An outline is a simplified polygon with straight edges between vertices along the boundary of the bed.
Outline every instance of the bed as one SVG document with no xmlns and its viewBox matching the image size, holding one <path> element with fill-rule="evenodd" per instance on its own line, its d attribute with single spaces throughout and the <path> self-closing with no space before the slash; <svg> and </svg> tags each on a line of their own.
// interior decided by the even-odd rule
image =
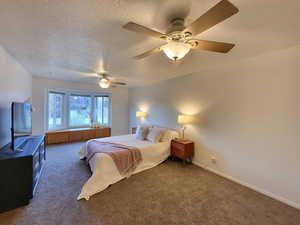
<svg viewBox="0 0 300 225">
<path fill-rule="evenodd" d="M 178 133 L 173 131 L 173 134 L 169 134 L 168 138 L 164 138 L 161 142 L 156 143 L 146 140 L 140 140 L 136 138 L 134 134 L 110 137 L 106 138 L 94 139 L 101 142 L 111 142 L 115 143 L 134 147 L 138 148 L 141 152 L 142 156 L 142 161 L 137 167 L 132 174 L 138 173 L 156 166 L 164 161 L 169 157 L 170 153 L 170 142 Z M 96 153 L 89 161 L 89 165 L 92 171 L 92 175 L 87 181 L 84 185 L 77 199 L 79 200 L 82 199 L 88 200 L 91 196 L 104 190 L 110 185 L 115 183 L 126 177 L 121 176 L 114 162 L 110 156 L 104 153 Z M 85 143 L 80 150 L 79 154 L 82 159 L 85 154 L 87 143 Z"/>
</svg>

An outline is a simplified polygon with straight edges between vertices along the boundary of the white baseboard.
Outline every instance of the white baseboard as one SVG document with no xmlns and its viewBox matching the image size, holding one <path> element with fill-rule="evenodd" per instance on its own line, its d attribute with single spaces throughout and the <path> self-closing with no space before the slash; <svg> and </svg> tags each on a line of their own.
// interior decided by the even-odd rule
<svg viewBox="0 0 300 225">
<path fill-rule="evenodd" d="M 193 165 L 194 164 L 204 169 L 214 173 L 220 176 L 225 178 L 242 185 L 254 190 L 260 193 L 279 201 L 284 203 L 288 205 L 297 209 L 300 209 L 300 204 L 287 199 L 270 192 L 257 187 L 254 185 L 249 184 L 231 176 L 225 174 L 209 167 L 207 167 L 199 162 L 193 161 Z"/>
</svg>

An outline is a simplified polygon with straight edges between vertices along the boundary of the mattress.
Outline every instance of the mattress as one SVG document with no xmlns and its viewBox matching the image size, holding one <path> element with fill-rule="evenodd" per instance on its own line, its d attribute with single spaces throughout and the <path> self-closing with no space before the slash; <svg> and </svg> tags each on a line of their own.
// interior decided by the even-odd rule
<svg viewBox="0 0 300 225">
<path fill-rule="evenodd" d="M 86 182 L 83 186 L 80 194 L 77 199 L 84 199 L 88 200 L 91 196 L 104 190 L 110 185 L 115 183 L 125 178 L 126 177 L 121 176 L 114 162 L 110 156 L 104 153 L 96 153 L 89 161 L 89 165 L 92 171 L 92 175 Z M 117 136 L 105 138 L 94 139 L 99 141 L 110 142 L 121 144 L 138 148 L 141 152 L 142 156 L 142 161 L 135 170 L 132 174 L 135 174 L 155 166 L 167 159 L 170 154 L 170 141 L 155 143 L 145 140 L 139 140 L 135 138 L 135 135 L 123 135 L 121 136 Z M 79 154 L 82 159 L 84 157 L 87 143 L 85 143 L 80 150 Z"/>
</svg>

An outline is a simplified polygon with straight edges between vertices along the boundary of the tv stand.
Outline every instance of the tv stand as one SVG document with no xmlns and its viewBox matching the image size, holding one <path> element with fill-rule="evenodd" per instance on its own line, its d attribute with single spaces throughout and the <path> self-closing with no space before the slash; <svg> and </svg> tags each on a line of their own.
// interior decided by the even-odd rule
<svg viewBox="0 0 300 225">
<path fill-rule="evenodd" d="M 20 148 L 16 148 L 14 151 L 14 152 L 19 153 L 24 151 L 24 150 Z"/>
<path fill-rule="evenodd" d="M 44 136 L 29 136 L 20 147 L 21 152 L 17 151 L 12 151 L 9 144 L 4 147 L 0 150 L 0 204 L 0 213 L 22 206 L 29 204 L 30 199 L 34 196 L 36 188 L 38 184 L 41 174 L 46 158 L 45 140 Z"/>
</svg>

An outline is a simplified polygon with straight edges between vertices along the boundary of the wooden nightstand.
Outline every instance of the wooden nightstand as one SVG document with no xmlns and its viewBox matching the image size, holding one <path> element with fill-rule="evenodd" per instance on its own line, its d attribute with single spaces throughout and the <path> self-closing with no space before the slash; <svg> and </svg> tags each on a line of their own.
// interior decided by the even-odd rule
<svg viewBox="0 0 300 225">
<path fill-rule="evenodd" d="M 194 142 L 189 140 L 182 140 L 176 139 L 178 140 L 172 140 L 171 143 L 171 154 L 183 160 L 184 164 L 188 159 L 191 163 L 192 158 L 194 154 Z"/>
</svg>

